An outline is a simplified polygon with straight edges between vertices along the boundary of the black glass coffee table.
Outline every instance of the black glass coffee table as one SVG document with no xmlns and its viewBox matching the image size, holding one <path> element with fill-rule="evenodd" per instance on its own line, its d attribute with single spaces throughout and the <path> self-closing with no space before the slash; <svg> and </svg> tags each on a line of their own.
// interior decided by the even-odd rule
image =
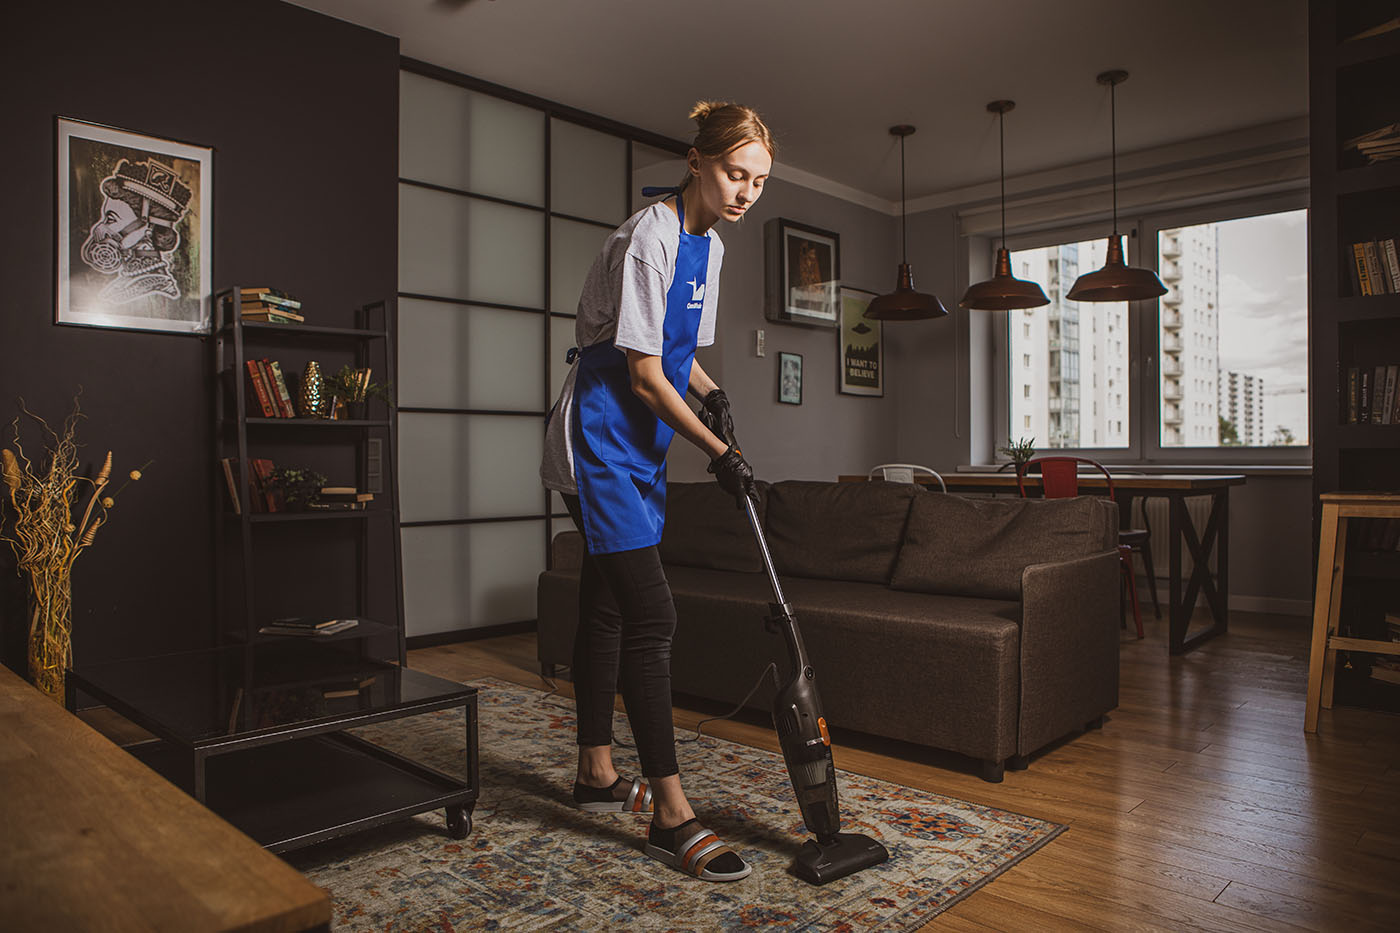
<svg viewBox="0 0 1400 933">
<path fill-rule="evenodd" d="M 67 673 L 68 707 L 73 710 L 78 690 L 99 700 L 157 737 L 128 747 L 130 752 L 271 851 L 282 852 L 438 808 L 445 809 L 448 832 L 455 838 L 466 837 L 480 789 L 476 688 L 362 656 L 335 644 L 308 644 L 285 639 L 274 642 L 95 664 Z M 351 734 L 345 729 L 462 706 L 465 724 L 464 779 L 437 771 Z"/>
</svg>

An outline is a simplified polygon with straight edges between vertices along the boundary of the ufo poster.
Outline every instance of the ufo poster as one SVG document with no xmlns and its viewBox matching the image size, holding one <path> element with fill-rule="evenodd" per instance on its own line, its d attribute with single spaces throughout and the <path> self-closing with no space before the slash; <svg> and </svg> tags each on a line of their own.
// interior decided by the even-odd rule
<svg viewBox="0 0 1400 933">
<path fill-rule="evenodd" d="M 883 397 L 883 361 L 881 321 L 864 318 L 865 309 L 876 296 L 868 291 L 847 287 L 841 287 L 841 325 L 839 331 L 839 350 L 840 392 L 844 394 Z"/>
</svg>

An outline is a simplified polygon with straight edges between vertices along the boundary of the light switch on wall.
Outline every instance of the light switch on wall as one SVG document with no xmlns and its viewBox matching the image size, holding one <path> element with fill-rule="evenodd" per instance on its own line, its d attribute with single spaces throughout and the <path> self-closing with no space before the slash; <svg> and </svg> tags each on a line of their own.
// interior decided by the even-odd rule
<svg viewBox="0 0 1400 933">
<path fill-rule="evenodd" d="M 765 357 L 765 332 L 762 328 L 755 331 L 756 338 L 755 347 L 756 356 L 760 358 Z"/>
</svg>

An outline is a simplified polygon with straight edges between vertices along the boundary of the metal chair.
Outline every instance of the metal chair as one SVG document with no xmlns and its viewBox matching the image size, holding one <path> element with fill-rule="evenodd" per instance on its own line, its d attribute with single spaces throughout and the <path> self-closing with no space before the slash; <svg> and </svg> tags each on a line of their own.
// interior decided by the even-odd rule
<svg viewBox="0 0 1400 933">
<path fill-rule="evenodd" d="M 946 484 L 940 474 L 932 469 L 918 464 L 896 463 L 889 463 L 875 466 L 867 473 L 867 479 L 873 479 L 879 472 L 882 479 L 888 482 L 905 483 L 916 483 L 915 474 L 929 474 L 939 482 L 941 492 L 947 493 Z"/>
<path fill-rule="evenodd" d="M 1018 488 L 1022 497 L 1027 497 L 1025 479 L 1032 466 L 1038 466 L 1044 498 L 1074 497 L 1078 495 L 1079 468 L 1081 464 L 1097 469 L 1105 477 L 1109 498 L 1116 503 L 1115 491 L 1112 476 L 1103 465 L 1089 458 L 1066 456 L 1034 457 L 1021 466 L 1017 473 Z M 1136 590 L 1132 551 L 1143 546 L 1148 539 L 1149 532 L 1138 529 L 1120 529 L 1118 549 L 1121 569 L 1131 603 L 1138 638 L 1143 639 L 1144 633 Z"/>
</svg>

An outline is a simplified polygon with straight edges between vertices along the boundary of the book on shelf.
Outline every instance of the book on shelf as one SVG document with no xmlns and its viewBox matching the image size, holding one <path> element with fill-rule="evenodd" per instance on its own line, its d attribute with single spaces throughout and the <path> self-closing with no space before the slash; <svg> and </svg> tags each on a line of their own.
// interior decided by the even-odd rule
<svg viewBox="0 0 1400 933">
<path fill-rule="evenodd" d="M 250 486 L 255 504 L 253 511 L 258 512 L 272 513 L 280 511 L 280 498 L 271 485 L 271 480 L 275 467 L 271 459 L 253 458 L 249 460 Z"/>
<path fill-rule="evenodd" d="M 1366 296 L 1392 294 L 1400 294 L 1400 259 L 1394 237 L 1351 243 L 1352 262 L 1347 263 L 1353 292 L 1358 295 Z"/>
<path fill-rule="evenodd" d="M 332 624 L 317 628 L 309 628 L 297 625 L 284 625 L 273 623 L 261 627 L 258 631 L 262 634 L 289 635 L 312 637 L 321 637 L 335 634 L 356 627 L 359 619 L 340 619 L 333 620 Z"/>
<path fill-rule="evenodd" d="M 1384 368 L 1384 393 L 1379 396 L 1381 400 L 1381 423 L 1388 424 L 1394 423 L 1393 416 L 1397 391 L 1397 379 L 1400 379 L 1400 365 L 1390 364 Z"/>
<path fill-rule="evenodd" d="M 328 685 L 322 688 L 322 696 L 326 699 L 356 697 L 364 690 L 372 686 L 377 680 L 376 675 L 370 675 L 364 678 L 354 681 L 348 681 L 344 684 Z"/>
<path fill-rule="evenodd" d="M 1345 424 L 1358 424 L 1359 414 L 1359 369 L 1355 366 L 1350 366 L 1347 371 L 1347 381 L 1346 385 L 1347 401 Z"/>
<path fill-rule="evenodd" d="M 241 315 L 242 319 L 245 323 L 264 323 L 295 324 L 304 323 L 304 316 L 279 309 L 248 310 L 246 305 Z"/>
<path fill-rule="evenodd" d="M 342 619 L 317 617 L 284 617 L 273 619 L 270 624 L 281 627 L 314 630 L 325 628 L 343 621 Z"/>
<path fill-rule="evenodd" d="M 1371 373 L 1368 367 L 1362 367 L 1360 373 L 1358 412 L 1358 423 L 1369 423 L 1370 419 L 1371 395 Z"/>
<path fill-rule="evenodd" d="M 264 380 L 261 368 L 256 360 L 249 360 L 244 363 L 248 374 L 248 384 L 250 395 L 249 401 L 255 404 L 256 409 L 260 411 L 263 417 L 276 417 L 277 413 L 272 403 L 269 385 Z"/>
<path fill-rule="evenodd" d="M 230 497 L 233 513 L 237 515 L 242 513 L 239 492 L 238 464 L 231 458 L 222 458 L 220 463 Z"/>
<path fill-rule="evenodd" d="M 1390 292 L 1400 294 L 1400 252 L 1398 252 L 1394 236 L 1381 241 L 1378 245 L 1389 275 Z"/>
<path fill-rule="evenodd" d="M 297 417 L 291 398 L 282 370 L 278 361 L 272 360 L 264 360 L 270 371 L 275 387 L 280 409 L 283 417 L 292 418 Z"/>
<path fill-rule="evenodd" d="M 302 307 L 301 301 L 288 295 L 269 292 L 255 293 L 251 294 L 244 292 L 241 298 L 241 303 L 245 309 L 251 307 L 275 308 L 279 307 L 287 309 L 291 312 L 299 311 Z"/>
<path fill-rule="evenodd" d="M 374 493 L 361 492 L 354 487 L 337 487 L 327 486 L 320 489 L 316 497 L 319 501 L 334 502 L 366 502 L 373 501 Z"/>
<path fill-rule="evenodd" d="M 1400 153 L 1396 146 L 1400 143 L 1400 123 L 1391 123 L 1358 135 L 1346 140 L 1342 143 L 1342 150 L 1355 150 L 1365 156 L 1368 163 L 1372 164 L 1394 158 Z"/>
<path fill-rule="evenodd" d="M 263 296 L 270 296 L 285 299 L 296 300 L 292 295 L 284 290 L 263 286 L 256 287 L 246 287 L 240 288 L 241 295 L 243 300 Z"/>
<path fill-rule="evenodd" d="M 1384 22 L 1367 28 L 1346 37 L 1342 41 L 1356 41 L 1384 34 L 1395 30 L 1400 29 L 1400 17 L 1395 17 Z"/>
</svg>

